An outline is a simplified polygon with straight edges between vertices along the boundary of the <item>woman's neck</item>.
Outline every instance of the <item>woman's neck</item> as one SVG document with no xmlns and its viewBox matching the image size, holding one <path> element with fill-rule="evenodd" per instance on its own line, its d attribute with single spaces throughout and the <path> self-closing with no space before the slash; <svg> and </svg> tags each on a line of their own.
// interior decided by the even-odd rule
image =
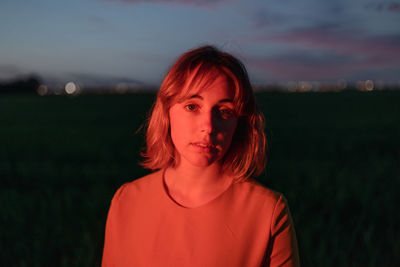
<svg viewBox="0 0 400 267">
<path fill-rule="evenodd" d="M 188 164 L 181 163 L 179 166 L 166 169 L 164 176 L 166 185 L 170 195 L 176 201 L 181 204 L 188 206 L 196 206 L 214 198 L 223 192 L 229 187 L 233 180 L 231 177 L 223 172 L 220 164 L 216 163 L 206 167 L 199 167 Z"/>
</svg>

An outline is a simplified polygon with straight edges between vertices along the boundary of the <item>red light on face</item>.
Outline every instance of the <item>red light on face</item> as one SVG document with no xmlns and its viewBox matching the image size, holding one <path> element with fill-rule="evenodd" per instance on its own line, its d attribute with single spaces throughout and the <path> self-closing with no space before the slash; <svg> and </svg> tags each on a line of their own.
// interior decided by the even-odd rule
<svg viewBox="0 0 400 267">
<path fill-rule="evenodd" d="M 196 94 L 172 106 L 169 112 L 170 116 L 171 138 L 176 150 L 176 154 L 180 156 L 180 160 L 182 160 L 196 166 L 207 166 L 221 159 L 229 148 L 234 133 L 236 129 L 237 119 L 234 115 L 234 108 L 232 100 L 234 94 L 232 89 L 224 76 L 218 76 L 216 80 L 206 88 L 192 89 Z"/>
</svg>

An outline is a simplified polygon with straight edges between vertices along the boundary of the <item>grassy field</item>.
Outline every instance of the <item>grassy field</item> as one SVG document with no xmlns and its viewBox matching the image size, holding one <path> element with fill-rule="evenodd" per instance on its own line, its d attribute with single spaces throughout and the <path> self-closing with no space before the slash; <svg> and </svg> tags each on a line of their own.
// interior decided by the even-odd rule
<svg viewBox="0 0 400 267">
<path fill-rule="evenodd" d="M 132 95 L 100 95 L 69 97 L 65 96 L 5 95 L 0 97 L 0 266 L 100 266 L 106 216 L 112 194 L 123 183 L 148 173 L 137 165 L 140 150 L 143 145 L 143 133 L 135 134 L 145 118 L 155 96 L 150 94 Z M 289 94 L 261 93 L 256 96 L 266 117 L 270 156 L 267 170 L 258 180 L 273 189 L 284 193 L 288 200 L 295 223 L 299 245 L 302 266 L 400 266 L 400 216 L 399 209 L 400 167 L 400 91 Z"/>
</svg>

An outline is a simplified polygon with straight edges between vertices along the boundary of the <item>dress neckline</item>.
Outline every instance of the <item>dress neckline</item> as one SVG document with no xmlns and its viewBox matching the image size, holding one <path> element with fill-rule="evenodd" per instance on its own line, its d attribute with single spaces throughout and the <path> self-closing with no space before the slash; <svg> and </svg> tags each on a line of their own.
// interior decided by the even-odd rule
<svg viewBox="0 0 400 267">
<path fill-rule="evenodd" d="M 233 182 L 223 191 L 214 198 L 213 198 L 206 202 L 200 205 L 192 207 L 190 206 L 186 206 L 176 201 L 170 194 L 168 190 L 168 188 L 165 181 L 165 173 L 166 169 L 165 169 L 161 171 L 161 176 L 160 180 L 161 187 L 163 194 L 168 200 L 171 204 L 179 208 L 187 210 L 197 210 L 203 208 L 212 204 L 219 201 L 232 190 L 233 186 L 235 183 L 235 181 L 231 181 Z"/>
</svg>

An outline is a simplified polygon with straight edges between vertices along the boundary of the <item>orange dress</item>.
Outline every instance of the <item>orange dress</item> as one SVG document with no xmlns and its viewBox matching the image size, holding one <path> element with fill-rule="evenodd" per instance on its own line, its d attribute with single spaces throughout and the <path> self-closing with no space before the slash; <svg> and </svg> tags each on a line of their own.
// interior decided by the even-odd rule
<svg viewBox="0 0 400 267">
<path fill-rule="evenodd" d="M 299 261 L 295 233 L 292 221 L 285 198 L 280 194 L 266 188 L 254 181 L 250 181 L 234 183 L 224 192 L 216 198 L 197 208 L 187 208 L 178 204 L 169 197 L 164 184 L 162 171 L 160 171 L 125 184 L 118 189 L 111 203 L 106 225 L 105 240 L 102 262 L 102 267 L 115 266 L 121 267 L 126 266 L 146 267 L 161 266 L 181 267 L 186 266 L 222 267 L 283 266 L 299 266 Z"/>
</svg>

